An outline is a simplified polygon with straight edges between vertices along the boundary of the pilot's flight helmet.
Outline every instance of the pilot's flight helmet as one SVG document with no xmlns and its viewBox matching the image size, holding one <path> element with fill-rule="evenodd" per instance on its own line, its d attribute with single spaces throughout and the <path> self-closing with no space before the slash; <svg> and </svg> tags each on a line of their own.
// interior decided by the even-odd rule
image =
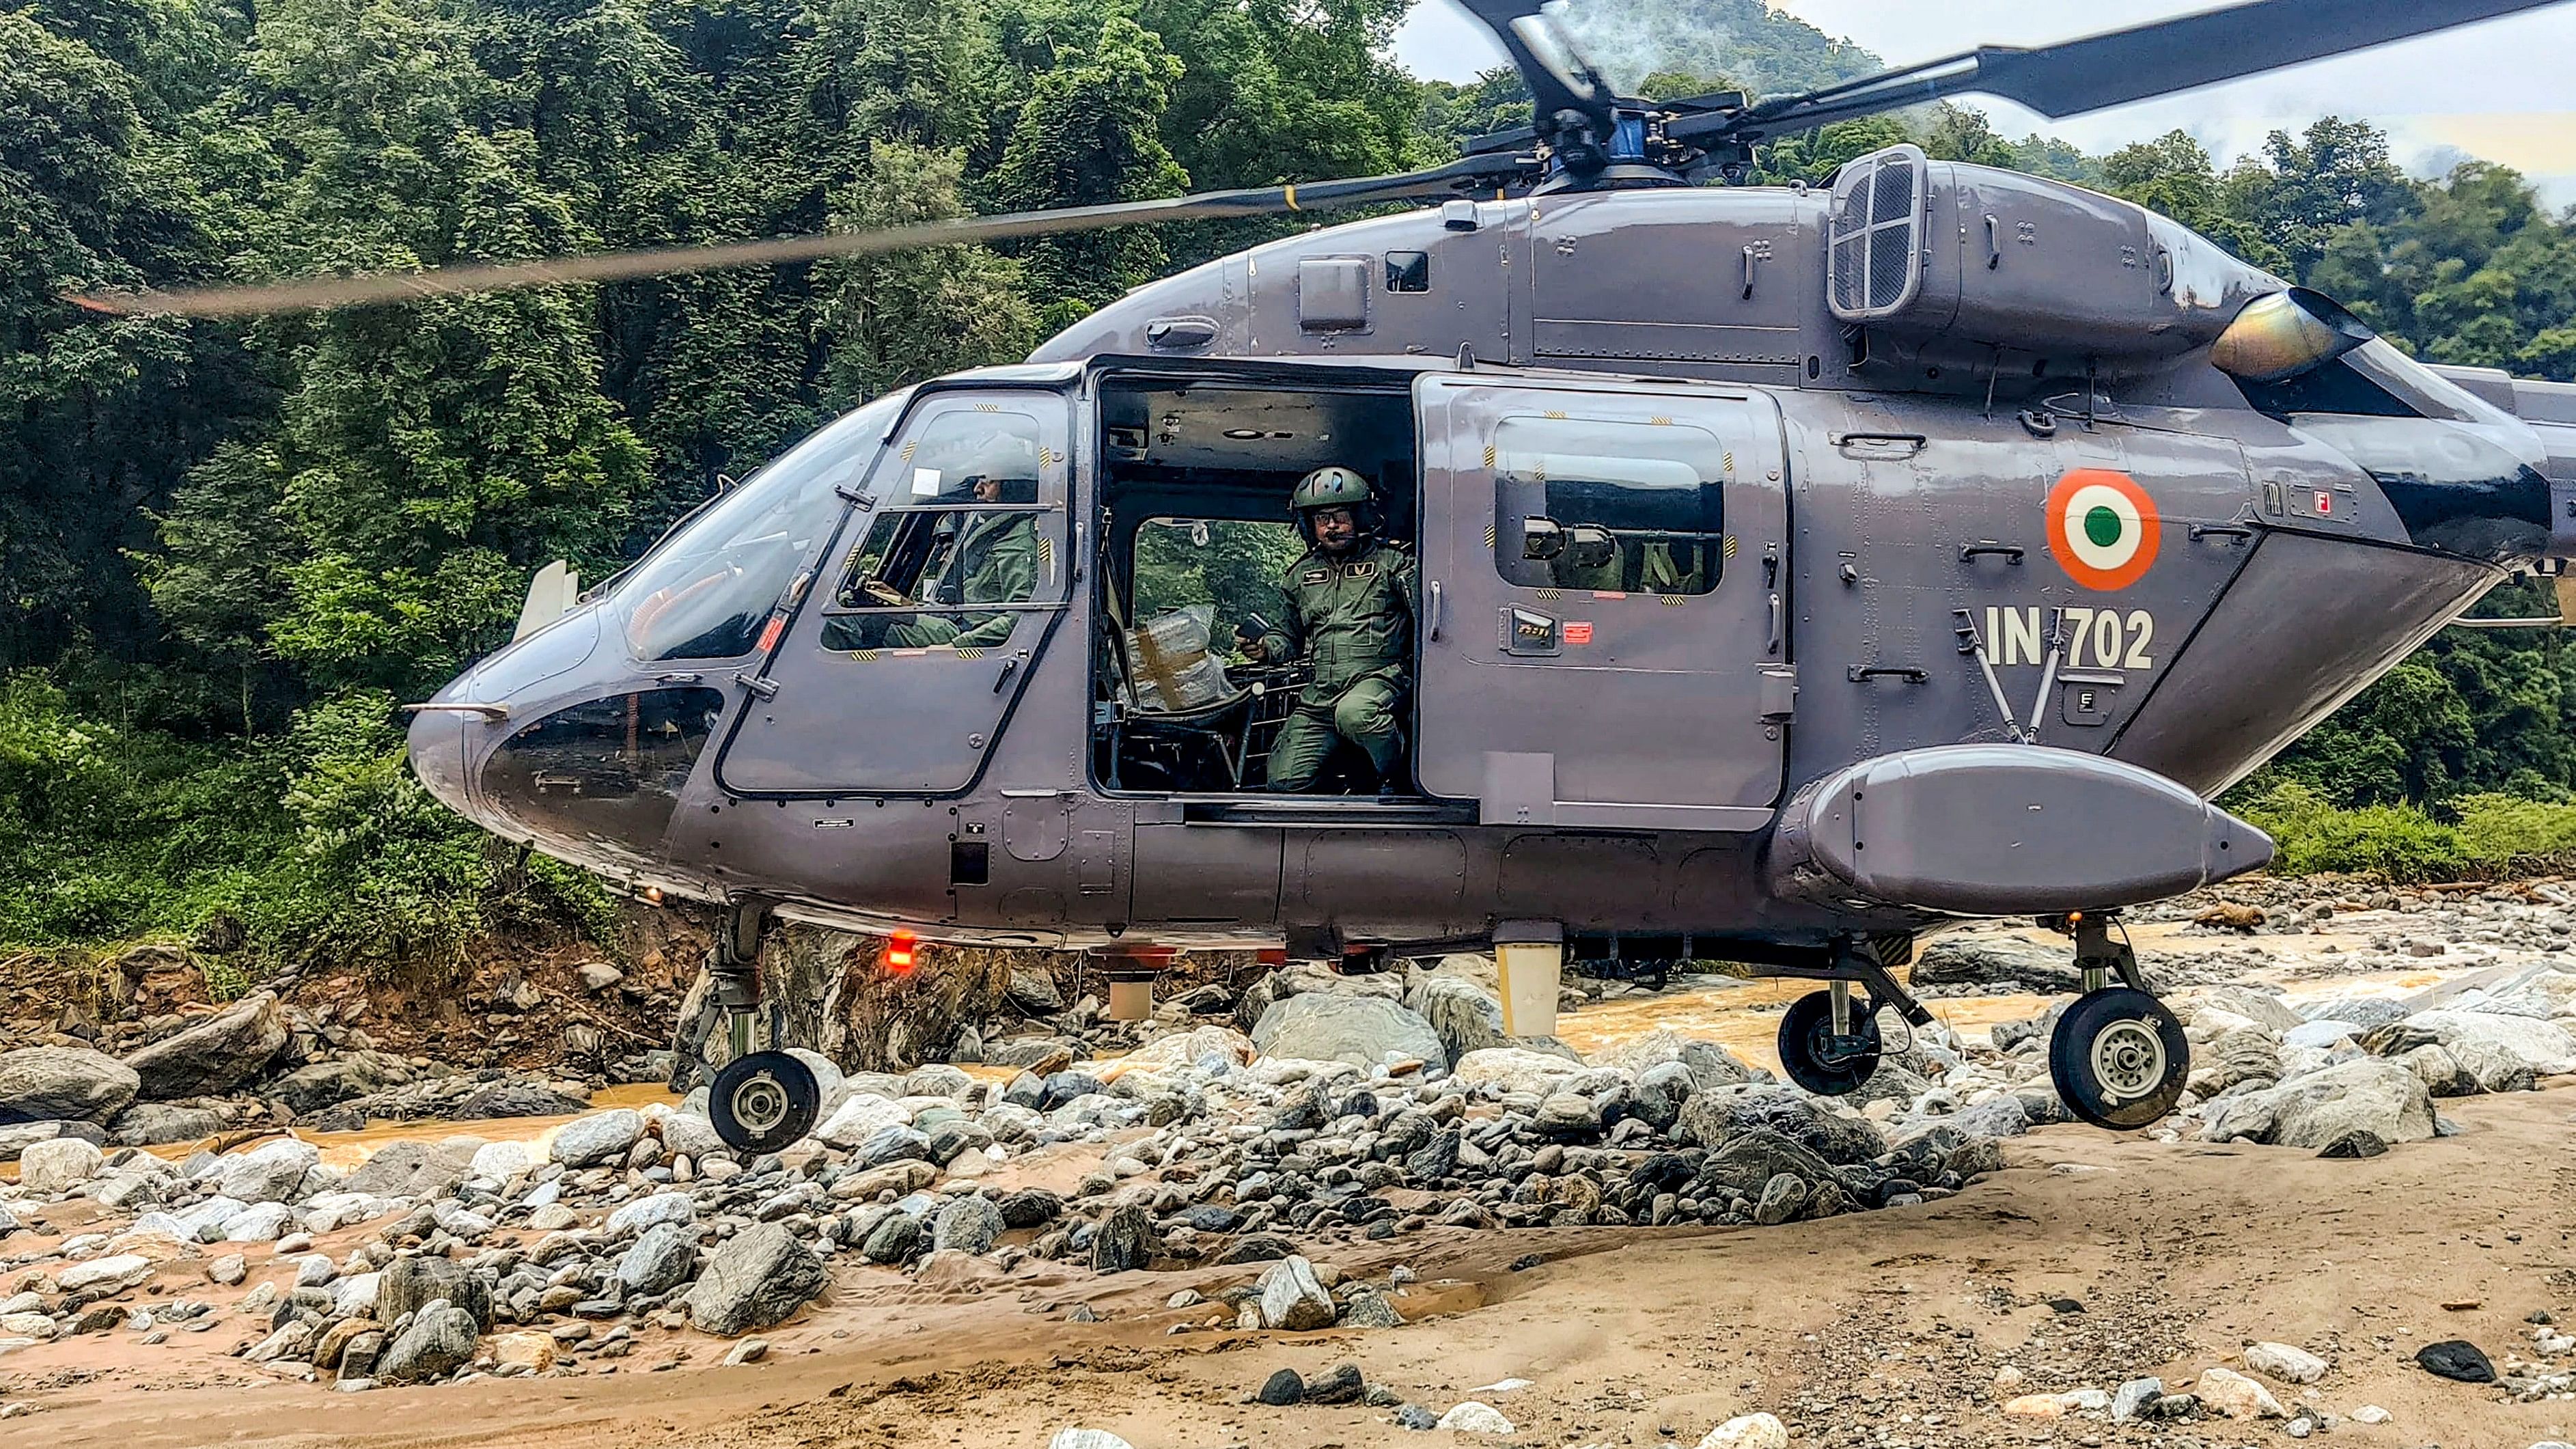
<svg viewBox="0 0 2576 1449">
<path fill-rule="evenodd" d="M 1300 480 L 1292 492 L 1290 506 L 1301 532 L 1313 541 L 1312 511 L 1335 506 L 1352 508 L 1361 533 L 1374 533 L 1379 523 L 1376 490 L 1366 477 L 1351 468 L 1335 465 L 1315 469 Z"/>
<path fill-rule="evenodd" d="M 970 496 L 975 483 L 990 478 L 1000 483 L 999 502 L 1033 504 L 1038 498 L 1039 459 L 1036 444 L 1026 437 L 998 433 L 975 446 L 955 467 L 956 486 L 961 495 Z"/>
</svg>

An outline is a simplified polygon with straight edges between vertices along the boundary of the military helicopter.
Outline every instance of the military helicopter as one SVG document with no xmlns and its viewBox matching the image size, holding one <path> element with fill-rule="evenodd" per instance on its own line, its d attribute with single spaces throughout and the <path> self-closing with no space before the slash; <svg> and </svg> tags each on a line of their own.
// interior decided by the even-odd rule
<svg viewBox="0 0 2576 1449">
<path fill-rule="evenodd" d="M 1131 1018 L 1177 950 L 1245 947 L 1357 966 L 1490 943 L 1500 958 L 1508 1032 L 1547 1034 L 1565 960 L 1712 958 L 1824 985 L 1785 1013 L 1779 1053 L 1802 1087 L 1848 1093 L 1869 1079 L 1890 1034 L 1932 1018 L 1894 975 L 1922 937 L 1975 918 L 2033 916 L 2067 934 L 2085 986 L 2052 1035 L 2051 1077 L 2074 1113 L 2114 1130 L 2155 1122 L 2182 1093 L 2189 1047 L 2119 930 L 2120 911 L 2263 866 L 2272 842 L 2209 802 L 2515 572 L 2576 555 L 2576 387 L 2416 363 L 2326 297 L 2285 284 L 2161 215 L 2060 182 L 1882 149 L 1814 187 L 1737 187 L 1765 138 L 1974 91 L 2061 117 L 2534 8 L 2544 0 L 2266 0 L 2038 49 L 1987 49 L 1755 105 L 1732 93 L 1659 103 L 1620 97 L 1533 0 L 1465 0 L 1507 47 L 1535 97 L 1533 122 L 1427 171 L 714 248 L 86 300 L 106 309 L 240 314 L 1167 221 L 1419 200 L 1426 206 L 1273 241 L 1136 290 L 1008 366 L 943 378 L 867 403 L 720 494 L 612 580 L 583 592 L 560 564 L 538 574 L 516 640 L 413 709 L 411 763 L 436 798 L 491 829 L 646 895 L 723 905 L 710 971 L 734 1055 L 712 1083 L 711 1117 L 735 1147 L 771 1151 L 811 1128 L 815 1078 L 785 1051 L 753 1050 L 761 932 L 781 918 L 884 934 L 896 970 L 920 940 L 1094 952 Z M 1358 470 L 1419 558 L 1400 790 L 1263 790 L 1260 741 L 1298 689 L 1294 663 L 1233 663 L 1209 635 L 1240 599 L 1145 599 L 1146 560 L 1268 540 L 1299 477 L 1328 464 Z M 948 581 L 1006 525 L 1027 581 L 972 600 Z M 693 1061 L 712 1015 L 678 1042 Z"/>
</svg>

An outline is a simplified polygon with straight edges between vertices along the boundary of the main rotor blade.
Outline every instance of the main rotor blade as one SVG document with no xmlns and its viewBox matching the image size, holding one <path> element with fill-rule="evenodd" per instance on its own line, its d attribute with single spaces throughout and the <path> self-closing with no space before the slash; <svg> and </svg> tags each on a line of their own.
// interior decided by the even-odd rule
<svg viewBox="0 0 2576 1449">
<path fill-rule="evenodd" d="M 1750 141 L 1973 92 L 2001 97 L 2056 120 L 2557 4 L 2554 0 L 2254 0 L 2248 3 L 2038 48 L 1989 47 L 1758 105 L 1734 118 L 1689 118 L 1669 128 L 1677 140 L 1721 136 Z"/>
<path fill-rule="evenodd" d="M 1597 135 L 1606 139 L 1614 125 L 1611 87 L 1562 27 L 1543 11 L 1542 0 L 1457 0 L 1461 7 L 1488 29 L 1507 50 L 1533 96 L 1534 127 L 1541 135 L 1555 131 L 1554 116 L 1571 109 L 1589 118 Z"/>
<path fill-rule="evenodd" d="M 1454 194 L 1464 187 L 1525 174 L 1534 164 L 1526 157 L 1480 154 L 1412 173 L 1211 192 L 1182 197 L 972 217 L 878 229 L 695 247 L 664 248 L 509 263 L 455 265 L 408 272 L 319 277 L 250 286 L 80 294 L 65 299 L 88 310 L 117 315 L 240 317 L 575 283 L 615 281 L 712 270 L 887 253 L 937 246 L 1079 232 L 1134 224 L 1281 214 Z"/>
</svg>

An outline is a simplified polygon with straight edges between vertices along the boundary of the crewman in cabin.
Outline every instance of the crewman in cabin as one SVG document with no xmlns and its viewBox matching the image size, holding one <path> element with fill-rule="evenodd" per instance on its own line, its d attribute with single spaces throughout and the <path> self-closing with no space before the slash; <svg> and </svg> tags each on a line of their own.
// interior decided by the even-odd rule
<svg viewBox="0 0 2576 1449">
<path fill-rule="evenodd" d="M 1367 755 L 1380 794 L 1404 789 L 1402 714 L 1410 688 L 1411 657 L 1419 611 L 1416 557 L 1407 545 L 1382 537 L 1379 499 L 1369 479 L 1349 467 L 1327 466 L 1306 474 L 1293 491 L 1289 506 L 1311 548 L 1282 577 L 1278 626 L 1255 641 L 1238 633 L 1238 644 L 1255 661 L 1310 661 L 1313 671 L 1268 758 L 1267 785 L 1272 792 L 1310 792 L 1339 741 L 1348 740 Z"/>
</svg>

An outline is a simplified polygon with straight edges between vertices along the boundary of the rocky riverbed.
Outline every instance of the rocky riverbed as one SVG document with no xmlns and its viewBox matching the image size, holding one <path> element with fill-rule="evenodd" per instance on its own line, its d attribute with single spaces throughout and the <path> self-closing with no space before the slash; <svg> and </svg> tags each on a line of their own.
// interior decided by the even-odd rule
<svg viewBox="0 0 2576 1449">
<path fill-rule="evenodd" d="M 1561 1041 L 1504 1040 L 1483 957 L 1368 978 L 1296 968 L 1169 1002 L 1139 1049 L 1093 1056 L 1081 1003 L 990 1024 L 979 1063 L 848 1074 L 817 1058 L 830 1100 L 812 1139 L 750 1162 L 724 1151 L 694 1098 L 347 1143 L 320 1129 L 208 1151 L 93 1143 L 133 1110 L 123 1078 L 57 1044 L 0 1054 L 0 1101 L 46 1104 L 55 1131 L 22 1130 L 17 1185 L 0 1192 L 0 1413 L 58 1412 L 63 1433 L 123 1390 L 466 1394 L 483 1381 L 577 1381 L 819 1353 L 904 1317 L 925 1334 L 991 1318 L 992 1304 L 1074 1334 L 1232 1356 L 1329 1339 L 1336 1358 L 1241 1383 L 1243 1435 L 1300 1432 L 1321 1413 L 1383 1433 L 1501 1433 L 1522 1390 L 1386 1370 L 1398 1344 L 1487 1318 L 1530 1283 L 1651 1242 L 1760 1242 L 1925 1240 L 1929 1224 L 2010 1240 L 1947 1199 L 2012 1213 L 2016 1159 L 2116 1140 L 2066 1121 L 2043 1064 L 2067 949 L 2052 938 L 1988 928 L 1935 946 L 1914 971 L 1951 1024 L 1898 1039 L 1877 1079 L 1853 1099 L 1815 1099 L 1773 1079 L 1762 1043 L 1794 988 L 1682 975 L 1662 989 L 1581 984 Z M 2480 1100 L 2503 1104 L 2576 1067 L 2576 897 L 2554 883 L 2406 894 L 2270 882 L 2135 922 L 2143 957 L 2194 1038 L 2193 1088 L 2174 1117 L 2120 1144 L 2122 1164 L 2049 1163 L 2052 1188 L 2115 1172 L 2139 1195 L 2224 1153 L 2342 1173 L 2442 1149 Z M 2272 1324 L 2205 1364 L 2171 1295 L 2140 1284 L 2035 1318 L 2012 1352 L 1955 1333 L 1853 1360 L 1847 1325 L 1803 1325 L 1785 1303 L 1742 1326 L 1781 1335 L 1810 1361 L 1689 1429 L 1684 1442 L 1762 1444 L 1772 1427 L 1802 1443 L 2243 1443 L 2283 1434 L 2369 1434 L 2371 1416 L 2317 1388 L 2351 1352 Z M 2576 1340 L 2539 1321 L 2484 1335 L 2495 1382 L 2464 1402 L 2546 1405 L 2576 1388 Z M 1889 1362 L 1940 1369 L 1932 1386 L 1857 1396 L 1834 1381 L 1887 1384 Z"/>
</svg>

